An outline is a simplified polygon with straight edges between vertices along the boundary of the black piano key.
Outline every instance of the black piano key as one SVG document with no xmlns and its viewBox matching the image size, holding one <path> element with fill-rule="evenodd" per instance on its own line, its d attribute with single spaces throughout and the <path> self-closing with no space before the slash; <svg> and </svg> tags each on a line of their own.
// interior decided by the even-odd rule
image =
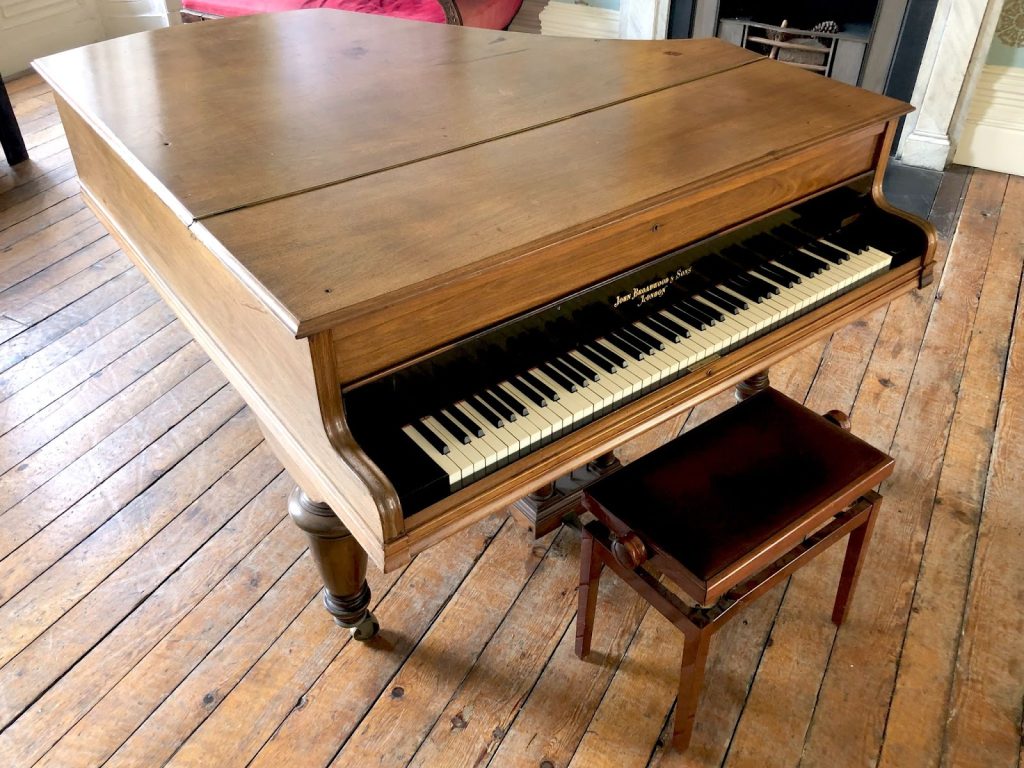
<svg viewBox="0 0 1024 768">
<path fill-rule="evenodd" d="M 678 342 L 682 339 L 689 336 L 689 332 L 681 326 L 674 324 L 678 330 L 676 330 L 670 327 L 668 319 L 661 315 L 657 314 L 646 317 L 643 322 L 655 331 L 671 341 Z M 685 331 L 685 336 L 681 333 Z"/>
<path fill-rule="evenodd" d="M 835 264 L 839 264 L 848 261 L 850 257 L 849 254 L 824 242 L 816 241 L 805 246 L 808 251 L 817 256 Z"/>
<path fill-rule="evenodd" d="M 607 335 L 607 342 L 610 342 L 638 361 L 643 359 L 646 353 L 638 344 L 633 342 L 629 336 L 619 331 L 615 331 Z"/>
<path fill-rule="evenodd" d="M 851 229 L 841 229 L 825 238 L 847 250 L 857 254 L 863 253 L 864 248 L 860 239 L 855 236 Z"/>
<path fill-rule="evenodd" d="M 463 444 L 468 444 L 472 441 L 470 435 L 466 432 L 449 417 L 444 411 L 439 410 L 431 414 L 435 420 L 457 440 Z"/>
<path fill-rule="evenodd" d="M 529 415 L 529 410 L 526 404 L 525 404 L 515 397 L 505 388 L 498 386 L 494 386 L 491 390 L 495 396 L 503 402 L 517 414 L 524 417 Z"/>
<path fill-rule="evenodd" d="M 658 319 L 667 327 L 674 331 L 680 336 L 684 338 L 690 338 L 690 333 L 689 329 L 664 314 L 659 314 Z"/>
<path fill-rule="evenodd" d="M 745 277 L 754 287 L 760 290 L 762 295 L 766 298 L 774 295 L 778 295 L 780 291 L 778 287 L 769 283 L 752 273 L 747 273 Z"/>
<path fill-rule="evenodd" d="M 764 298 L 758 290 L 746 282 L 735 278 L 731 278 L 723 283 L 725 287 L 753 302 L 758 303 L 762 302 Z"/>
<path fill-rule="evenodd" d="M 477 412 L 481 414 L 494 428 L 498 429 L 504 427 L 504 421 L 498 412 L 493 409 L 488 405 L 478 396 L 473 395 L 467 398 L 467 400 Z"/>
<path fill-rule="evenodd" d="M 785 241 L 794 248 L 804 247 L 807 243 L 815 241 L 808 233 L 799 230 L 790 225 L 786 224 L 773 229 L 771 233 L 781 240 Z"/>
<path fill-rule="evenodd" d="M 565 375 L 552 361 L 541 365 L 540 368 L 544 373 L 558 385 L 569 392 L 577 392 L 577 383 Z"/>
<path fill-rule="evenodd" d="M 534 389 L 549 399 L 556 401 L 559 399 L 558 393 L 532 373 L 528 371 L 521 374 L 521 378 Z"/>
<path fill-rule="evenodd" d="M 801 276 L 784 268 L 769 263 L 765 263 L 758 266 L 757 269 L 760 273 L 780 284 L 790 288 L 802 282 Z"/>
<path fill-rule="evenodd" d="M 577 351 L 584 357 L 600 369 L 610 374 L 616 372 L 618 366 L 614 364 L 597 350 L 589 345 L 585 344 L 579 347 Z"/>
<path fill-rule="evenodd" d="M 589 387 L 589 380 L 565 359 L 561 358 L 556 358 L 551 361 L 551 366 L 555 368 L 566 378 L 572 382 L 575 386 L 585 387 Z"/>
<path fill-rule="evenodd" d="M 794 252 L 774 259 L 779 263 L 788 268 L 806 277 L 813 277 L 820 274 L 824 271 L 825 265 L 816 260 L 812 261 L 811 258 L 801 253 Z"/>
<path fill-rule="evenodd" d="M 686 305 L 679 303 L 671 306 L 669 310 L 672 314 L 684 322 L 701 331 L 706 329 L 708 324 L 703 316 L 692 310 Z"/>
<path fill-rule="evenodd" d="M 705 304 L 695 300 L 691 296 L 678 302 L 677 305 L 686 310 L 696 317 L 702 320 L 708 325 L 713 325 L 717 322 L 724 321 L 724 315 L 713 310 Z"/>
<path fill-rule="evenodd" d="M 454 405 L 449 409 L 449 413 L 458 421 L 460 425 L 472 435 L 479 438 L 484 436 L 484 430 L 460 408 Z"/>
<path fill-rule="evenodd" d="M 450 454 L 450 447 L 433 431 L 424 424 L 418 419 L 411 422 L 411 426 L 436 450 L 443 455 Z"/>
<path fill-rule="evenodd" d="M 623 358 L 606 343 L 603 340 L 599 339 L 593 342 L 592 345 L 599 353 L 603 355 L 614 364 L 622 368 L 628 367 L 628 362 Z"/>
<path fill-rule="evenodd" d="M 729 295 L 717 288 L 707 288 L 704 292 L 707 296 L 711 298 L 717 306 L 727 309 L 733 314 L 737 314 L 741 311 L 749 308 L 749 305 L 745 302 Z"/>
<path fill-rule="evenodd" d="M 600 380 L 600 375 L 598 371 L 571 355 L 565 355 L 563 362 L 577 371 L 580 375 L 584 376 L 587 380 L 596 382 Z"/>
<path fill-rule="evenodd" d="M 496 413 L 503 418 L 511 422 L 516 421 L 516 414 L 513 409 L 497 398 L 493 392 L 489 390 L 485 390 L 480 393 L 480 398 Z"/>
<path fill-rule="evenodd" d="M 538 408 L 543 408 L 547 406 L 547 400 L 537 391 L 536 391 L 520 377 L 515 377 L 509 380 L 509 384 L 518 392 L 535 404 Z"/>
<path fill-rule="evenodd" d="M 760 233 L 741 244 L 752 251 L 756 254 L 760 254 L 768 258 L 776 258 L 777 256 L 791 251 L 792 247 L 786 243 L 765 233 Z"/>
<path fill-rule="evenodd" d="M 649 349 L 651 354 L 659 350 L 664 350 L 664 344 L 659 340 L 649 334 L 634 324 L 628 326 L 628 331 L 635 337 L 649 345 Z"/>
</svg>

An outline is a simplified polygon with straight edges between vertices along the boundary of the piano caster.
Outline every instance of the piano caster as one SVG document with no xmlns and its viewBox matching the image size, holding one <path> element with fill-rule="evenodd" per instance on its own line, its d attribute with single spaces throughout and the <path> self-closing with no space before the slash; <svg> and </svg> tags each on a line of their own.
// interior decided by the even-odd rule
<svg viewBox="0 0 1024 768">
<path fill-rule="evenodd" d="M 767 388 L 770 384 L 768 371 L 764 370 L 742 381 L 736 385 L 735 392 L 736 401 L 742 401 Z"/>
<path fill-rule="evenodd" d="M 367 555 L 328 504 L 312 500 L 297 486 L 289 496 L 288 509 L 292 520 L 307 536 L 310 551 L 324 583 L 323 598 L 324 606 L 334 619 L 335 623 L 351 632 L 354 639 L 367 642 L 378 634 L 381 625 L 369 609 L 371 594 L 366 579 Z"/>
</svg>

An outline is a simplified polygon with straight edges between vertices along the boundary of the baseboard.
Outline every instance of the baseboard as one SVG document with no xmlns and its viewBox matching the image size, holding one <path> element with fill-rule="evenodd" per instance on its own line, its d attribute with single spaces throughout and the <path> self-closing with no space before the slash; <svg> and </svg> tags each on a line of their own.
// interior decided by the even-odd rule
<svg viewBox="0 0 1024 768">
<path fill-rule="evenodd" d="M 1011 174 L 1024 175 L 1024 69 L 990 65 L 986 65 L 980 76 L 955 156 L 955 162 Z"/>
</svg>

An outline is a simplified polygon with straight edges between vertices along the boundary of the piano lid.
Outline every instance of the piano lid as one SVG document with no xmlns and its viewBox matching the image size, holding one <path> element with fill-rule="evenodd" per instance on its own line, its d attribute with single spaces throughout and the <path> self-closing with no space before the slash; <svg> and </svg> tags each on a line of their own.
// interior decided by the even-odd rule
<svg viewBox="0 0 1024 768">
<path fill-rule="evenodd" d="M 313 9 L 178 26 L 122 37 L 47 57 L 34 63 L 61 95 L 105 134 L 136 167 L 142 166 L 164 198 L 185 222 L 409 163 L 583 113 L 754 61 L 757 55 L 715 40 L 642 42 L 636 41 L 563 39 L 416 22 L 334 10 Z"/>
<path fill-rule="evenodd" d="M 203 238 L 206 229 L 280 304 L 279 315 L 301 336 L 371 313 L 383 313 L 415 297 L 419 305 L 458 307 L 472 290 L 474 303 L 504 307 L 509 315 L 531 306 L 508 282 L 509 270 L 532 274 L 551 299 L 612 275 L 631 265 L 590 259 L 583 284 L 565 277 L 577 265 L 543 264 L 541 249 L 554 242 L 639 211 L 666 197 L 684 196 L 868 126 L 881 131 L 887 121 L 910 110 L 906 104 L 779 63 L 761 60 L 516 134 L 303 194 L 205 219 L 193 229 Z"/>
</svg>

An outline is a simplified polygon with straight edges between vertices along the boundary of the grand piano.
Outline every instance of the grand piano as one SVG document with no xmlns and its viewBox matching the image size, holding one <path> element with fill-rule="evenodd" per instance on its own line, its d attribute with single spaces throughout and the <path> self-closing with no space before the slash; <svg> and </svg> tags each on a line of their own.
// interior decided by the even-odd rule
<svg viewBox="0 0 1024 768">
<path fill-rule="evenodd" d="M 763 58 L 717 40 L 630 41 L 562 39 L 418 23 L 328 10 L 310 10 L 194 24 L 120 38 L 44 58 L 34 65 L 53 88 L 87 202 L 251 407 L 269 443 L 298 485 L 288 504 L 325 579 L 324 605 L 359 640 L 376 634 L 365 577 L 368 558 L 387 571 L 482 517 L 511 505 L 540 535 L 572 513 L 581 487 L 617 467 L 613 448 L 733 385 L 746 395 L 766 385 L 771 364 L 931 279 L 935 234 L 926 223 L 887 204 L 880 185 L 896 126 L 908 105 Z"/>
</svg>

